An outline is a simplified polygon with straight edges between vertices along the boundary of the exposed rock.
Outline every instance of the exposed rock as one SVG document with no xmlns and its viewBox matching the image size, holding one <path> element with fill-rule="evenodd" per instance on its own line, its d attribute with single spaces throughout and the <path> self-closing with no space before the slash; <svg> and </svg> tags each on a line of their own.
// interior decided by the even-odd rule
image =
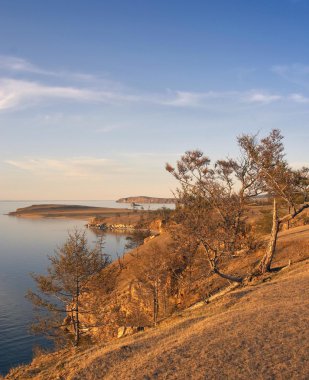
<svg viewBox="0 0 309 380">
<path fill-rule="evenodd" d="M 154 238 L 155 238 L 155 235 L 152 235 L 144 239 L 144 244 L 148 242 Z"/>
<path fill-rule="evenodd" d="M 134 225 L 130 224 L 107 224 L 107 228 L 111 230 L 133 230 L 135 228 Z"/>
<path fill-rule="evenodd" d="M 132 230 L 134 229 L 134 225 L 130 224 L 119 223 L 117 224 L 106 223 L 102 221 L 102 219 L 94 217 L 95 218 L 91 218 L 87 224 L 85 225 L 89 228 L 104 230 L 108 230 L 106 229 L 113 230 Z"/>
<path fill-rule="evenodd" d="M 161 234 L 163 230 L 163 227 L 165 223 L 165 221 L 160 219 L 155 219 L 157 220 L 152 221 L 149 226 L 150 231 L 153 231 L 159 233 L 157 234 Z"/>
<path fill-rule="evenodd" d="M 122 326 L 118 328 L 117 338 L 119 338 L 130 335 L 134 334 L 138 332 L 146 330 L 144 326 Z"/>
</svg>

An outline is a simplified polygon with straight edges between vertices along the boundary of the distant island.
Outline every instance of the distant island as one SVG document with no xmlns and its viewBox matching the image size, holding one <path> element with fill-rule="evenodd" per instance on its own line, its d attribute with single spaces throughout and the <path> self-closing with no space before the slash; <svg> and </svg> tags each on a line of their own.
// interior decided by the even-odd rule
<svg viewBox="0 0 309 380">
<path fill-rule="evenodd" d="M 127 197 L 118 199 L 116 202 L 119 203 L 140 203 L 145 204 L 149 203 L 154 204 L 171 204 L 175 203 L 175 199 L 173 198 L 161 198 L 157 197 L 141 196 L 130 196 L 132 197 Z"/>
</svg>

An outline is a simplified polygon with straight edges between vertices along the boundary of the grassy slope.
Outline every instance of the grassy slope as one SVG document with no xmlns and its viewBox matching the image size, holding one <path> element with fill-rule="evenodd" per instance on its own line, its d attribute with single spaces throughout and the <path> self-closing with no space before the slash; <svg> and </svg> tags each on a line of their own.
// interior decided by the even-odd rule
<svg viewBox="0 0 309 380">
<path fill-rule="evenodd" d="M 298 262 L 279 272 L 268 275 L 253 285 L 239 288 L 226 294 L 207 305 L 185 311 L 165 321 L 157 328 L 115 341 L 107 345 L 99 345 L 82 352 L 65 351 L 36 358 L 31 365 L 13 370 L 6 379 L 135 379 L 249 379 L 305 379 L 309 378 L 309 365 L 308 361 L 309 343 L 308 327 L 309 323 L 309 298 L 306 292 L 309 287 L 309 262 L 308 258 Z M 309 230 L 301 228 L 281 233 L 283 248 L 289 254 L 284 260 L 292 254 L 292 246 L 298 235 L 307 246 Z"/>
</svg>

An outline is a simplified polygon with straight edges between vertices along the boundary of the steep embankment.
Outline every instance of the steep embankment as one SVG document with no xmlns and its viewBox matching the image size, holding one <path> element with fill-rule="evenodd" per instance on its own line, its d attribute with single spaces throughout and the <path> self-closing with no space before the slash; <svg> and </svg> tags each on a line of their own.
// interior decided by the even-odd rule
<svg viewBox="0 0 309 380">
<path fill-rule="evenodd" d="M 288 267 L 276 274 L 268 275 L 254 285 L 239 288 L 208 304 L 197 308 L 187 310 L 161 324 L 158 328 L 121 339 L 107 345 L 101 345 L 79 352 L 68 350 L 36 358 L 31 365 L 14 370 L 6 378 L 10 380 L 15 379 L 67 379 L 133 379 L 249 379 L 307 379 L 309 375 L 308 353 L 309 347 L 308 325 L 309 321 L 309 299 L 306 291 L 309 286 L 309 259 Z"/>
</svg>

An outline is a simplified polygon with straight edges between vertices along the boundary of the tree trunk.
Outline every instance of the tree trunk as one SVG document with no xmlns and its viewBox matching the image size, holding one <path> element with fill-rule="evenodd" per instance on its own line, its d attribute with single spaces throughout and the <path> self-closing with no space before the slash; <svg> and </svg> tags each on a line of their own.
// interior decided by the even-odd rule
<svg viewBox="0 0 309 380">
<path fill-rule="evenodd" d="M 214 273 L 218 274 L 219 276 L 230 281 L 238 283 L 242 283 L 243 279 L 244 278 L 232 275 L 222 273 L 219 269 L 215 267 L 214 270 L 213 268 Z"/>
<path fill-rule="evenodd" d="M 221 277 L 230 281 L 238 283 L 242 283 L 243 282 L 243 278 L 238 276 L 231 275 L 229 274 L 223 273 L 218 269 L 217 264 L 218 259 L 217 257 L 211 258 L 208 255 L 208 259 L 211 269 L 212 267 L 213 272 Z"/>
<path fill-rule="evenodd" d="M 158 325 L 157 324 L 158 316 L 159 307 L 158 292 L 158 286 L 156 283 L 154 287 L 153 294 L 154 298 L 153 299 L 154 315 L 153 314 L 154 326 Z"/>
<path fill-rule="evenodd" d="M 273 208 L 273 218 L 272 229 L 270 238 L 267 250 L 260 262 L 258 268 L 258 272 L 259 274 L 263 274 L 266 272 L 270 271 L 271 263 L 275 252 L 280 222 L 278 217 L 276 199 L 274 199 Z"/>
<path fill-rule="evenodd" d="M 80 333 L 79 314 L 79 282 L 77 279 L 76 286 L 76 296 L 75 315 L 75 343 L 74 341 L 76 348 L 79 344 L 80 338 Z"/>
</svg>

